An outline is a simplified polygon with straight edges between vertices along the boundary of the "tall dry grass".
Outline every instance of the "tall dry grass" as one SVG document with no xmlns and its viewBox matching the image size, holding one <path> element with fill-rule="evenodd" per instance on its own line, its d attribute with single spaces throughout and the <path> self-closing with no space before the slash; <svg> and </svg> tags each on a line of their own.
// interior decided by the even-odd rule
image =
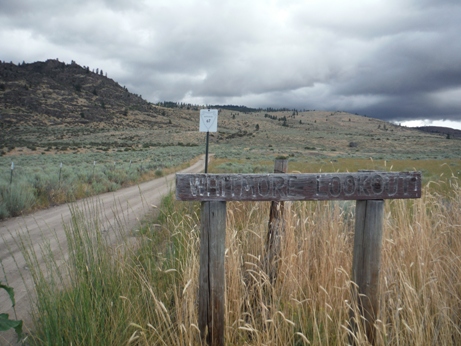
<svg viewBox="0 0 461 346">
<path fill-rule="evenodd" d="M 67 274 L 71 279 L 69 283 L 37 277 L 36 342 L 44 345 L 200 345 L 200 335 L 197 326 L 197 299 L 199 264 L 199 235 L 198 204 L 175 202 L 170 195 L 166 200 L 157 225 L 152 224 L 141 231 L 135 246 L 113 247 L 94 233 L 98 223 L 86 228 L 81 226 L 86 217 L 77 215 L 68 232 L 72 255 Z M 286 231 L 282 241 L 282 250 L 276 282 L 271 285 L 263 265 L 269 208 L 269 203 L 228 202 L 226 252 L 226 320 L 225 337 L 227 345 L 344 345 L 354 337 L 358 344 L 367 345 L 366 336 L 361 330 L 352 337 L 350 332 L 349 313 L 351 307 L 351 272 L 355 202 L 298 202 L 285 204 Z M 438 195 L 426 187 L 420 200 L 395 200 L 386 202 L 380 283 L 380 311 L 375 325 L 378 345 L 461 345 L 461 190 L 456 184 L 451 186 L 453 193 L 448 196 Z"/>
</svg>

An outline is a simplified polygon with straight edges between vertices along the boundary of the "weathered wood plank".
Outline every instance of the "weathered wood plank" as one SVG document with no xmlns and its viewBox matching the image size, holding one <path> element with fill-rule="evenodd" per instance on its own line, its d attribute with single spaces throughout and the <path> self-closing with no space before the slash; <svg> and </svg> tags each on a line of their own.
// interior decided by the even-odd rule
<svg viewBox="0 0 461 346">
<path fill-rule="evenodd" d="M 277 278 L 279 267 L 279 260 L 281 257 L 281 241 L 285 233 L 284 206 L 284 201 L 272 201 L 270 207 L 268 227 L 268 231 L 266 239 L 266 250 L 264 262 L 264 266 L 270 282 L 273 286 L 275 283 Z M 274 163 L 274 173 L 286 173 L 288 169 L 288 159 L 276 159 Z"/>
<path fill-rule="evenodd" d="M 225 310 L 225 270 L 224 266 L 225 256 L 226 212 L 226 202 L 203 202 L 201 210 L 200 258 L 198 309 L 199 321 L 198 321 L 202 344 L 224 346 Z"/>
<path fill-rule="evenodd" d="M 369 172 L 310 174 L 176 174 L 176 199 L 181 200 L 220 201 L 282 201 L 317 200 L 365 200 L 421 198 L 421 172 L 383 172 L 371 171 Z"/>
<path fill-rule="evenodd" d="M 369 342 L 373 345 L 375 344 L 375 329 L 374 324 L 377 318 L 379 311 L 379 277 L 381 258 L 382 240 L 384 212 L 384 200 L 361 200 L 356 202 L 356 218 L 353 259 L 352 276 L 352 280 L 358 286 L 352 286 L 352 297 L 357 307 L 357 312 L 351 310 L 351 325 L 355 333 L 358 329 L 356 323 L 362 323 Z M 361 316 L 356 315 L 356 312 L 361 315 Z M 353 340 L 350 341 L 354 344 Z"/>
</svg>

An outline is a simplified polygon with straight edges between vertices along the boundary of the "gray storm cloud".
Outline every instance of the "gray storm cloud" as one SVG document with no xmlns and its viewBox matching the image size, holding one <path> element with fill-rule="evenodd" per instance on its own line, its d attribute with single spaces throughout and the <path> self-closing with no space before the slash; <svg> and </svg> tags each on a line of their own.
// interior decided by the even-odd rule
<svg viewBox="0 0 461 346">
<path fill-rule="evenodd" d="M 208 104 L 221 103 L 244 104 L 255 107 L 291 107 L 301 109 L 318 109 L 345 110 L 389 120 L 399 120 L 425 118 L 461 120 L 461 51 L 461 21 L 461 3 L 457 1 L 406 0 L 376 1 L 342 1 L 338 0 L 284 1 L 224 1 L 216 2 L 187 0 L 127 1 L 64 1 L 0 0 L 0 40 L 1 46 L 0 59 L 19 63 L 56 58 L 68 62 L 74 60 L 81 65 L 102 69 L 112 78 L 153 102 L 167 100 Z"/>
</svg>

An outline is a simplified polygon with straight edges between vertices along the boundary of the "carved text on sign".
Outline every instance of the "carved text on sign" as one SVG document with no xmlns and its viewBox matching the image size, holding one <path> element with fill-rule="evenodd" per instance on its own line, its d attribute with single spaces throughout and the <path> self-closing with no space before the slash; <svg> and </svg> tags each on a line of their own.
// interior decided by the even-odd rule
<svg viewBox="0 0 461 346">
<path fill-rule="evenodd" d="M 266 200 L 350 200 L 373 199 L 410 198 L 419 198 L 421 194 L 421 174 L 417 172 L 361 172 L 357 173 L 315 174 L 177 174 L 177 200 L 251 200 L 257 201 Z"/>
</svg>

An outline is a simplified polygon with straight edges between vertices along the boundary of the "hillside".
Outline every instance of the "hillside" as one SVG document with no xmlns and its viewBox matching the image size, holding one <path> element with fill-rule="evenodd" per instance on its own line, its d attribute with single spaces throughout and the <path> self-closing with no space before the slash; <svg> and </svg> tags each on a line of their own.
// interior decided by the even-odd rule
<svg viewBox="0 0 461 346">
<path fill-rule="evenodd" d="M 199 116 L 199 107 L 171 102 L 153 104 L 132 93 L 99 70 L 93 71 L 74 62 L 68 64 L 54 60 L 26 64 L 0 63 L 0 127 L 2 134 L 0 138 L 0 154 L 5 155 L 51 154 L 71 152 L 138 150 L 163 146 L 190 146 L 203 145 L 204 134 L 198 132 Z M 368 157 L 377 154 L 386 156 L 417 155 L 430 158 L 458 155 L 461 145 L 460 140 L 448 140 L 443 136 L 403 127 L 365 116 L 338 111 L 254 109 L 243 106 L 216 106 L 220 109 L 217 134 L 211 134 L 211 143 L 221 150 L 252 150 L 255 155 L 278 154 Z"/>
<path fill-rule="evenodd" d="M 2 117 L 1 121 L 3 128 L 10 128 L 15 125 L 44 126 L 74 125 L 85 124 L 95 127 L 128 127 L 133 128 L 150 126 L 164 122 L 157 119 L 161 114 L 158 109 L 137 95 L 133 94 L 113 80 L 104 75 L 102 70 L 93 72 L 87 67 L 83 67 L 73 62 L 69 65 L 54 59 L 36 63 L 17 65 L 10 63 L 0 63 L 0 92 L 4 101 L 0 107 Z"/>
<path fill-rule="evenodd" d="M 429 133 L 435 134 L 439 134 L 448 138 L 454 139 L 455 138 L 460 138 L 461 140 L 461 130 L 459 130 L 447 127 L 433 126 L 424 126 L 422 127 L 417 127 L 418 130 Z"/>
<path fill-rule="evenodd" d="M 103 74 L 103 71 L 92 71 L 75 63 L 66 64 L 57 60 L 48 60 L 44 62 L 38 62 L 27 64 L 0 63 L 0 95 L 2 99 L 0 106 L 0 127 L 5 135 L 0 138 L 0 146 L 36 146 L 45 141 L 47 145 L 59 144 L 71 146 L 73 137 L 78 136 L 81 142 L 86 140 L 85 136 L 97 135 L 92 139 L 104 143 L 104 138 L 97 138 L 100 133 L 122 130 L 123 132 L 144 129 L 152 130 L 178 127 L 167 118 L 172 114 L 168 109 L 151 104 Z M 181 127 L 188 128 L 187 119 L 182 119 Z"/>
</svg>

